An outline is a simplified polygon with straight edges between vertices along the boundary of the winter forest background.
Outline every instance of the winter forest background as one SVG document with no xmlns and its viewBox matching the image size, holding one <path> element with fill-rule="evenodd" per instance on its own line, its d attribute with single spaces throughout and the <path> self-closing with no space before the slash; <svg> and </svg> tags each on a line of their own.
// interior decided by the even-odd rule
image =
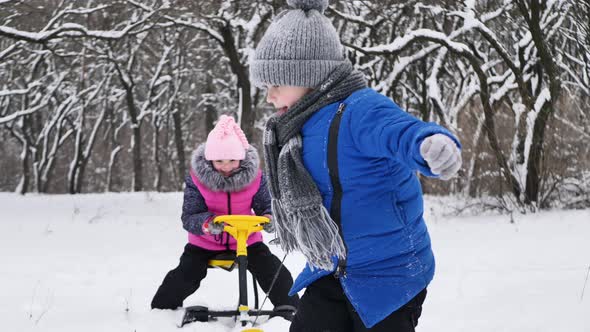
<svg viewBox="0 0 590 332">
<path fill-rule="evenodd" d="M 261 129 L 273 110 L 265 102 L 265 92 L 250 85 L 247 61 L 272 18 L 286 7 L 286 1 L 130 0 L 77 1 L 39 0 L 0 0 L 0 191 L 54 193 L 81 193 L 115 191 L 180 191 L 193 147 L 204 140 L 219 114 L 234 114 L 255 146 L 261 148 Z M 458 135 L 462 142 L 464 164 L 459 176 L 448 183 L 422 178 L 424 191 L 433 194 L 458 194 L 492 207 L 526 210 L 554 207 L 580 208 L 590 206 L 590 0 L 523 0 L 407 1 L 398 0 L 358 1 L 331 1 L 326 15 L 332 20 L 354 65 L 365 73 L 371 86 L 396 101 L 400 106 L 421 119 L 440 123 Z"/>
</svg>

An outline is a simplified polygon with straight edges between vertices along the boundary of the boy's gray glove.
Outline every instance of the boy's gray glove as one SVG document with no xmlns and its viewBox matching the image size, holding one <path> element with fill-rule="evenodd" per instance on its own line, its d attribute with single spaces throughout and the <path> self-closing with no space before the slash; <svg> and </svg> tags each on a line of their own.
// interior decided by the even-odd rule
<svg viewBox="0 0 590 332">
<path fill-rule="evenodd" d="M 443 134 L 435 134 L 424 139 L 420 147 L 420 152 L 422 156 L 427 163 L 433 173 L 439 175 L 439 178 L 443 180 L 447 180 L 453 177 L 461 167 L 462 161 L 461 152 L 456 143 L 449 137 Z"/>
</svg>

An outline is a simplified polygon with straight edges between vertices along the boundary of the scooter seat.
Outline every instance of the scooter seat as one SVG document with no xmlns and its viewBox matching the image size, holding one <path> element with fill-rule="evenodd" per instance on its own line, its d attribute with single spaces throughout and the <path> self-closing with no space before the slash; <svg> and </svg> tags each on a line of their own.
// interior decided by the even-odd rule
<svg viewBox="0 0 590 332">
<path fill-rule="evenodd" d="M 222 251 L 211 258 L 208 262 L 208 268 L 221 268 L 228 271 L 232 271 L 235 267 L 237 265 L 236 260 L 236 255 L 235 251 Z"/>
</svg>

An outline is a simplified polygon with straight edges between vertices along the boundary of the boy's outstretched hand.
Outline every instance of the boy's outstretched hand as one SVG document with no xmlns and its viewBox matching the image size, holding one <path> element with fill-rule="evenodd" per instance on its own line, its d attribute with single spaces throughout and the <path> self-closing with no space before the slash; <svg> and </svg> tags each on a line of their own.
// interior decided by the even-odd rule
<svg viewBox="0 0 590 332">
<path fill-rule="evenodd" d="M 424 139 L 420 147 L 420 152 L 422 156 L 427 163 L 433 173 L 439 175 L 439 178 L 443 180 L 447 180 L 453 177 L 461 167 L 462 162 L 461 153 L 455 142 L 447 136 L 442 134 L 435 134 Z"/>
</svg>

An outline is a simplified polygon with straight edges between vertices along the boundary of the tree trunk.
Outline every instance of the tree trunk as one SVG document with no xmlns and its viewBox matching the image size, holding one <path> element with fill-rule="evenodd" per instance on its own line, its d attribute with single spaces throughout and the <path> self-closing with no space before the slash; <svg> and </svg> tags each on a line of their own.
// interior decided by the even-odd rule
<svg viewBox="0 0 590 332">
<path fill-rule="evenodd" d="M 559 100 L 561 92 L 561 83 L 557 74 L 557 65 L 555 64 L 553 55 L 549 52 L 549 41 L 546 40 L 540 25 L 541 5 L 538 0 L 531 0 L 530 5 L 530 17 L 523 13 L 529 26 L 533 42 L 538 51 L 542 68 L 545 73 L 548 81 L 550 96 L 550 100 L 545 103 L 541 108 L 534 124 L 532 141 L 527 166 L 527 172 L 525 198 L 525 203 L 530 204 L 538 202 L 539 196 L 539 189 L 541 169 L 542 153 L 546 126 L 551 115 L 555 108 L 555 104 Z M 543 75 L 541 74 L 539 81 L 543 81 Z M 525 6 L 520 7 L 525 9 Z"/>
<path fill-rule="evenodd" d="M 182 189 L 182 185 L 186 172 L 185 145 L 182 134 L 182 121 L 180 108 L 174 112 L 173 111 L 172 115 L 174 126 L 174 139 L 177 155 L 177 164 L 178 178 L 176 182 L 174 182 L 178 184 L 177 188 Z M 178 108 L 182 107 L 179 104 Z"/>
<path fill-rule="evenodd" d="M 124 84 L 123 85 L 126 91 L 126 97 L 127 109 L 130 116 L 130 126 L 132 130 L 131 142 L 132 158 L 133 172 L 132 191 L 137 192 L 143 190 L 143 174 L 141 156 L 141 148 L 142 140 L 140 126 L 142 125 L 138 121 L 138 111 L 134 101 L 133 88 Z"/>
<path fill-rule="evenodd" d="M 484 128 L 486 131 L 487 137 L 498 165 L 500 172 L 510 187 L 510 189 L 519 205 L 521 201 L 521 189 L 517 180 L 511 172 L 506 159 L 501 149 L 496 135 L 495 128 L 494 112 L 490 104 L 490 100 L 489 87 L 487 83 L 487 77 L 478 64 L 475 59 L 469 59 L 478 77 L 480 85 L 480 96 L 483 108 L 484 108 Z"/>
<path fill-rule="evenodd" d="M 111 152 L 109 160 L 109 162 L 107 174 L 107 178 L 106 191 L 108 192 L 112 192 L 114 187 L 113 182 L 113 168 L 115 164 L 117 157 L 118 154 L 121 150 L 121 146 L 117 145 Z"/>
<path fill-rule="evenodd" d="M 159 158 L 159 131 L 160 129 L 158 125 L 154 123 L 153 130 L 154 130 L 153 135 L 153 145 L 152 156 L 155 168 L 154 187 L 155 192 L 161 192 L 161 181 L 162 169 Z M 153 120 L 156 121 L 158 120 Z"/>
<path fill-rule="evenodd" d="M 16 189 L 16 193 L 23 195 L 27 193 L 30 181 L 29 160 L 29 145 L 25 138 L 23 142 L 21 157 L 21 161 L 22 173 L 20 182 Z"/>
<path fill-rule="evenodd" d="M 252 106 L 251 89 L 251 85 L 248 73 L 248 68 L 241 63 L 239 53 L 235 46 L 235 42 L 233 36 L 230 25 L 226 24 L 221 29 L 221 34 L 223 37 L 223 48 L 230 62 L 231 71 L 237 76 L 238 94 L 239 92 L 240 102 L 239 123 L 246 136 L 250 139 L 254 138 L 256 117 Z"/>
<path fill-rule="evenodd" d="M 84 158 L 80 164 L 78 170 L 78 172 L 76 176 L 76 180 L 75 187 L 76 193 L 81 193 L 82 191 L 83 180 L 85 175 L 86 165 L 87 167 L 88 159 Z"/>
<path fill-rule="evenodd" d="M 87 144 L 86 151 L 81 151 L 81 156 L 78 161 L 75 175 L 74 180 L 74 187 L 75 193 L 81 193 L 82 191 L 83 182 L 85 175 L 86 165 L 87 167 L 96 139 L 96 135 L 104 120 L 104 118 L 107 110 L 103 110 L 100 115 L 95 124 L 93 130 L 86 143 Z M 79 149 L 82 150 L 82 147 Z"/>
<path fill-rule="evenodd" d="M 540 177 L 542 165 L 541 164 L 543 152 L 543 146 L 546 126 L 550 115 L 552 111 L 552 106 L 547 105 L 542 108 L 534 124 L 533 131 L 533 137 L 528 158 L 525 197 L 525 203 L 529 204 L 533 204 L 533 202 L 538 202 L 540 192 L 539 191 L 541 178 Z"/>
<path fill-rule="evenodd" d="M 467 168 L 467 176 L 465 190 L 464 192 L 471 197 L 476 197 L 478 192 L 478 183 L 475 182 L 476 180 L 480 165 L 478 157 L 482 147 L 486 136 L 482 133 L 483 129 L 484 120 L 485 119 L 481 118 L 477 120 L 477 127 L 474 136 L 474 144 L 471 153 L 471 158 L 469 164 Z"/>
<path fill-rule="evenodd" d="M 71 168 L 68 178 L 68 193 L 71 194 L 75 194 L 80 192 L 79 189 L 78 181 L 81 164 L 80 159 L 79 161 L 79 156 L 75 156 L 76 160 L 72 161 Z"/>
<path fill-rule="evenodd" d="M 423 59 L 420 64 L 421 72 L 421 78 L 420 82 L 421 90 L 421 100 L 420 109 L 422 120 L 428 122 L 430 119 L 430 112 L 428 95 L 427 78 L 428 73 L 427 70 L 427 60 Z"/>
<path fill-rule="evenodd" d="M 71 195 L 79 192 L 79 187 L 77 184 L 79 176 L 79 169 L 81 165 L 82 153 L 83 155 L 82 146 L 83 139 L 84 121 L 84 110 L 82 105 L 82 109 L 80 109 L 79 119 L 78 120 L 76 138 L 74 144 L 74 159 L 71 163 L 70 167 L 68 183 L 68 191 Z"/>
<path fill-rule="evenodd" d="M 139 124 L 135 123 L 133 125 L 131 145 L 132 145 L 132 150 L 133 170 L 134 170 L 132 187 L 134 192 L 138 192 L 143 190 L 143 174 L 141 156 L 141 143 L 142 145 L 141 137 L 141 133 Z"/>
</svg>

